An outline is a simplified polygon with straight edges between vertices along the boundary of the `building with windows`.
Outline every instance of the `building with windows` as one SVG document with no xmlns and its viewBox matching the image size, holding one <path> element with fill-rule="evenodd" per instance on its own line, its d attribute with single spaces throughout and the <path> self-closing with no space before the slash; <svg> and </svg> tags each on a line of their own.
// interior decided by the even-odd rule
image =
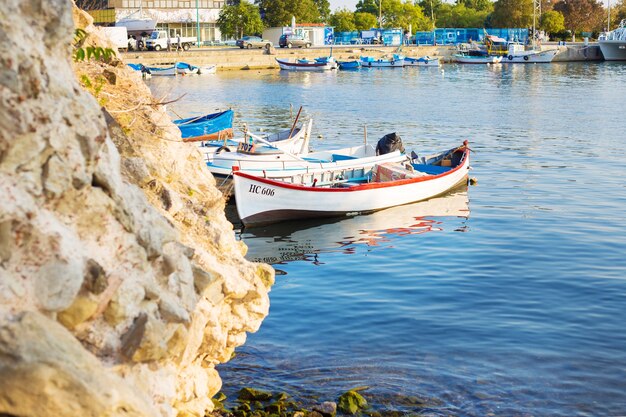
<svg viewBox="0 0 626 417">
<path fill-rule="evenodd" d="M 179 35 L 185 37 L 197 37 L 198 21 L 200 32 L 200 41 L 206 45 L 216 41 L 221 41 L 221 34 L 216 24 L 220 11 L 225 6 L 225 1 L 203 0 L 77 0 L 77 6 L 86 11 L 94 18 L 94 23 L 98 25 L 113 26 L 115 22 L 126 18 L 139 16 L 156 20 L 157 24 L 156 30 L 167 30 L 171 37 Z"/>
</svg>

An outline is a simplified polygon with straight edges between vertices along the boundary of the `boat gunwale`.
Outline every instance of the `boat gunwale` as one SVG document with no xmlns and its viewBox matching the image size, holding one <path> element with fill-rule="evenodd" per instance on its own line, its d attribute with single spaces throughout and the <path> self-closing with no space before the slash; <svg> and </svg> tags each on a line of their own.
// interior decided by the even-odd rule
<svg viewBox="0 0 626 417">
<path fill-rule="evenodd" d="M 317 187 L 299 184 L 293 184 L 261 177 L 236 170 L 233 171 L 233 175 L 242 177 L 252 181 L 256 181 L 279 188 L 290 189 L 300 191 L 325 192 L 352 192 L 376 189 L 393 187 L 428 181 L 449 176 L 466 166 L 469 156 L 470 149 L 466 144 L 465 147 L 462 158 L 457 166 L 450 170 L 440 174 L 423 176 L 383 182 L 371 182 L 343 188 Z M 457 150 L 463 146 L 456 148 Z"/>
</svg>

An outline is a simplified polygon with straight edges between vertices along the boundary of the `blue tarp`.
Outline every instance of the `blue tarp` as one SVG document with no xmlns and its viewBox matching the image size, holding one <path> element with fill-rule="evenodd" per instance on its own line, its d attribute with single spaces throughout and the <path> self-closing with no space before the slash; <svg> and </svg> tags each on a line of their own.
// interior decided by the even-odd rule
<svg viewBox="0 0 626 417">
<path fill-rule="evenodd" d="M 228 110 L 221 112 L 207 115 L 199 117 L 195 117 L 177 120 L 174 121 L 181 131 L 182 137 L 187 138 L 212 134 L 227 129 L 232 129 L 234 114 L 233 110 Z"/>
</svg>

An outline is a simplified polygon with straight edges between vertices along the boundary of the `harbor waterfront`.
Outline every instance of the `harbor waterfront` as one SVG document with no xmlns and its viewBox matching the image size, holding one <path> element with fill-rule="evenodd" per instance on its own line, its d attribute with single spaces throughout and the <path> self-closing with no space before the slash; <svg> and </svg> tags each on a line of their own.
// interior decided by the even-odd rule
<svg viewBox="0 0 626 417">
<path fill-rule="evenodd" d="M 342 46 L 294 49 L 275 48 L 271 54 L 262 49 L 216 48 L 194 48 L 188 51 L 156 52 L 147 51 L 141 52 L 133 51 L 122 54 L 126 63 L 141 64 L 148 66 L 161 65 L 172 65 L 176 62 L 186 62 L 197 66 L 210 65 L 217 65 L 218 70 L 242 70 L 279 68 L 276 58 L 280 59 L 309 58 L 332 55 L 338 60 L 346 60 L 365 55 L 379 58 L 385 55 L 391 55 L 399 48 L 379 45 L 355 45 L 353 46 Z M 559 52 L 552 62 L 602 61 L 602 55 L 597 44 L 576 43 L 566 46 L 562 46 L 555 44 L 545 44 L 542 49 L 558 49 Z M 453 55 L 459 51 L 454 46 L 425 46 L 402 46 L 401 53 L 413 57 L 418 57 L 428 55 L 434 57 L 438 56 L 448 62 L 453 60 Z"/>
<path fill-rule="evenodd" d="M 479 185 L 459 190 L 443 199 L 341 220 L 305 221 L 254 229 L 237 229 L 235 233 L 249 248 L 248 259 L 272 263 L 278 273 L 271 295 L 270 314 L 229 363 L 217 367 L 224 380 L 223 392 L 232 400 L 243 385 L 274 391 L 286 391 L 304 402 L 334 401 L 340 393 L 361 385 L 372 409 L 436 416 L 580 416 L 621 415 L 626 413 L 626 278 L 626 227 L 624 223 L 626 165 L 621 155 L 626 66 L 615 62 L 533 65 L 445 66 L 441 68 L 415 68 L 317 73 L 287 73 L 276 70 L 219 73 L 210 77 L 154 78 L 146 81 L 155 96 L 185 97 L 169 107 L 185 118 L 228 108 L 235 110 L 235 128 L 270 131 L 291 127 L 290 106 L 304 105 L 303 116 L 314 118 L 312 147 L 316 150 L 338 148 L 362 143 L 365 124 L 370 143 L 395 130 L 407 149 L 421 153 L 453 146 L 466 138 L 473 149 L 470 174 Z"/>
</svg>

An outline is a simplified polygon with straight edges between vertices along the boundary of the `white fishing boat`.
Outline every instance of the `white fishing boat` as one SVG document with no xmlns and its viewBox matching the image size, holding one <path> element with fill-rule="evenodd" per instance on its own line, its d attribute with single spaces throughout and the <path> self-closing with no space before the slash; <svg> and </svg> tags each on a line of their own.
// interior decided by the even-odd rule
<svg viewBox="0 0 626 417">
<path fill-rule="evenodd" d="M 327 171 L 313 174 L 300 174 L 276 180 L 253 175 L 234 169 L 233 177 L 235 197 L 239 216 L 245 227 L 306 218 L 345 216 L 369 212 L 429 199 L 444 193 L 467 180 L 469 169 L 469 143 L 465 141 L 462 146 L 420 158 L 414 158 L 408 163 L 382 163 L 367 167 L 354 166 L 348 169 Z"/>
<path fill-rule="evenodd" d="M 174 66 L 168 67 L 147 67 L 147 68 L 152 76 L 176 76 L 177 74 L 177 67 L 175 64 Z"/>
<path fill-rule="evenodd" d="M 517 43 L 509 43 L 508 56 L 500 62 L 505 63 L 550 63 L 558 53 L 558 49 L 540 50 L 533 49 L 529 50 L 525 49 L 524 45 Z"/>
<path fill-rule="evenodd" d="M 149 34 L 155 30 L 157 24 L 157 20 L 145 15 L 142 6 L 142 1 L 140 0 L 139 5 L 139 9 L 120 19 L 115 22 L 115 26 L 119 26 L 126 27 L 129 35 L 139 35 L 144 36 L 144 34 Z"/>
<path fill-rule="evenodd" d="M 299 59 L 294 61 L 283 60 L 276 58 L 277 63 L 278 63 L 281 70 L 294 71 L 326 71 L 336 69 L 338 68 L 338 64 L 333 57 L 325 57 L 323 58 L 318 58 L 314 60 L 303 59 Z"/>
<path fill-rule="evenodd" d="M 428 56 L 424 56 L 417 58 L 412 58 L 408 57 L 404 58 L 404 66 L 412 66 L 427 67 L 431 66 L 438 67 L 441 63 L 439 57 L 432 57 Z"/>
<path fill-rule="evenodd" d="M 497 64 L 501 62 L 504 57 L 496 55 L 478 54 L 474 55 L 466 52 L 461 52 L 454 55 L 454 58 L 456 62 L 464 64 Z"/>
<path fill-rule="evenodd" d="M 626 60 L 626 19 L 623 19 L 618 28 L 607 33 L 602 34 L 598 39 L 598 43 L 605 60 L 611 61 L 616 60 Z"/>
<path fill-rule="evenodd" d="M 198 72 L 199 75 L 215 74 L 217 71 L 217 65 L 206 65 L 208 66 L 203 66 L 199 67 Z"/>
<path fill-rule="evenodd" d="M 201 152 L 205 153 L 205 161 L 223 160 L 228 159 L 228 155 L 239 155 L 238 151 L 241 144 L 245 144 L 244 149 L 257 149 L 261 152 L 266 149 L 268 154 L 276 152 L 287 152 L 291 153 L 296 152 L 308 152 L 308 146 L 312 124 L 312 119 L 308 122 L 300 126 L 295 126 L 290 129 L 280 130 L 282 131 L 264 135 L 256 135 L 247 131 L 240 137 L 225 136 L 223 140 L 211 140 L 196 142 Z"/>
<path fill-rule="evenodd" d="M 363 56 L 360 58 L 361 62 L 361 66 L 364 68 L 382 68 L 403 67 L 405 62 L 405 56 L 397 54 L 393 54 L 392 58 L 375 58 L 367 56 Z"/>
</svg>

